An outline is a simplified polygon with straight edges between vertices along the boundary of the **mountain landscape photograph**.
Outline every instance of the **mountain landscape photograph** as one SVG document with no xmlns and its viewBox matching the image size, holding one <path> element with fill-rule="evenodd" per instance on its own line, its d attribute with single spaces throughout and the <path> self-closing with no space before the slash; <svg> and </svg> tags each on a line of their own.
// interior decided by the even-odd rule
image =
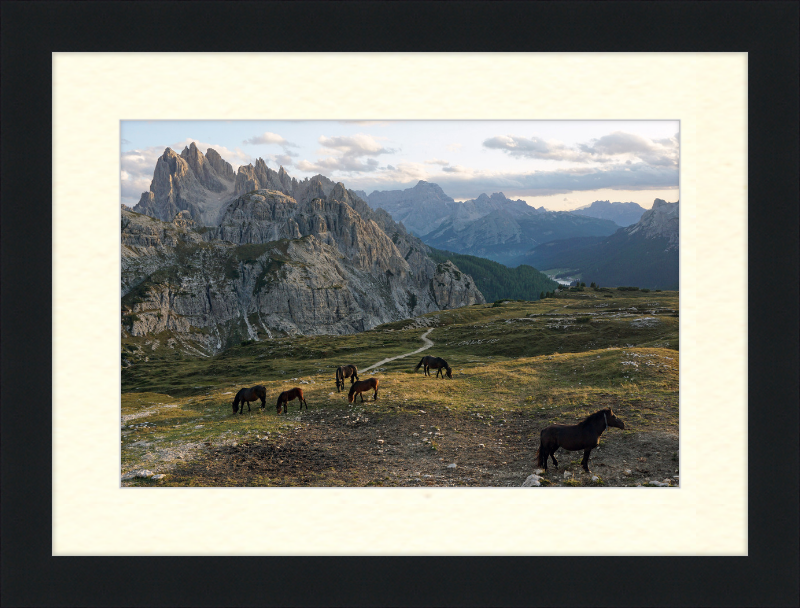
<svg viewBox="0 0 800 608">
<path fill-rule="evenodd" d="M 121 291 L 121 485 L 126 486 L 562 487 L 679 486 L 679 121 L 175 121 L 122 121 L 120 161 Z"/>
</svg>

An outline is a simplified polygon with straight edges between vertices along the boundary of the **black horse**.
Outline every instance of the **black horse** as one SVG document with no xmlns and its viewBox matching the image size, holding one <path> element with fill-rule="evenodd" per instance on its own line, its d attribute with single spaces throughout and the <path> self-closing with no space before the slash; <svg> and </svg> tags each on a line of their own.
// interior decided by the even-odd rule
<svg viewBox="0 0 800 608">
<path fill-rule="evenodd" d="M 354 381 L 359 381 L 356 365 L 345 365 L 337 368 L 336 371 L 336 383 L 337 391 L 340 392 L 344 387 L 344 379 L 349 377 L 352 385 Z"/>
<path fill-rule="evenodd" d="M 452 378 L 452 370 L 446 361 L 442 358 L 430 356 L 424 356 L 417 365 L 414 371 L 417 371 L 423 365 L 424 375 L 429 375 L 429 369 L 437 369 L 436 377 L 439 377 L 439 373 L 441 373 L 443 378 L 446 372 L 447 378 Z"/>
<path fill-rule="evenodd" d="M 264 409 L 266 402 L 266 388 L 261 385 L 257 385 L 251 388 L 244 388 L 238 391 L 232 404 L 233 414 L 239 413 L 243 415 L 243 408 L 245 401 L 248 406 L 248 411 L 251 411 L 250 404 L 251 401 L 261 400 L 261 408 Z"/>
<path fill-rule="evenodd" d="M 598 446 L 600 436 L 608 427 L 625 428 L 623 421 L 616 417 L 610 407 L 592 414 L 576 425 L 552 425 L 542 430 L 540 436 L 540 446 L 537 454 L 538 466 L 547 470 L 547 460 L 548 456 L 552 459 L 554 466 L 559 467 L 554 455 L 555 451 L 560 447 L 570 451 L 584 450 L 584 454 L 581 464 L 585 471 L 589 473 L 588 462 L 591 450 Z"/>
</svg>

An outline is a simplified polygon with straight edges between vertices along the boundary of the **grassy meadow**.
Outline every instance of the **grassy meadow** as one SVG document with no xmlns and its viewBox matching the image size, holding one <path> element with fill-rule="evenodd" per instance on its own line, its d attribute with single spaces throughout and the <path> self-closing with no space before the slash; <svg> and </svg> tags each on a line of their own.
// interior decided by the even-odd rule
<svg viewBox="0 0 800 608">
<path fill-rule="evenodd" d="M 579 471 L 580 452 L 559 452 L 560 469 L 547 471 L 543 485 L 645 485 L 678 472 L 678 293 L 587 289 L 568 290 L 537 302 L 509 301 L 438 312 L 385 325 L 357 335 L 284 338 L 243 344 L 210 358 L 190 358 L 163 351 L 122 371 L 122 474 L 140 467 L 167 475 L 159 480 L 135 478 L 125 485 L 520 485 L 534 469 L 539 430 L 551 423 L 573 423 L 609 404 L 626 425 L 626 430 L 611 429 L 603 435 L 601 449 L 592 452 L 592 476 Z M 430 327 L 434 346 L 424 352 L 392 361 L 360 376 L 379 378 L 379 400 L 373 401 L 371 391 L 351 406 L 333 384 L 336 366 L 351 363 L 363 369 L 383 359 L 417 350 L 423 345 L 419 337 Z M 254 402 L 241 416 L 232 414 L 231 403 L 238 388 L 259 384 L 267 386 L 267 409 Z M 413 367 L 427 354 L 446 358 L 453 370 L 453 379 L 427 378 Z M 289 415 L 276 415 L 275 402 L 279 392 L 297 386 L 303 389 L 310 409 L 298 410 L 298 401 L 289 402 Z M 565 467 L 574 473 L 563 478 Z"/>
</svg>

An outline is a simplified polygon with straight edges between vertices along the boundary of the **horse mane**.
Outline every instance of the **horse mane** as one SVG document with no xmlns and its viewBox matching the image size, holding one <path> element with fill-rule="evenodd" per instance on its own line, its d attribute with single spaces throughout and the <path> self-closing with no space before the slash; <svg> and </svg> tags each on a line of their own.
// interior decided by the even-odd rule
<svg viewBox="0 0 800 608">
<path fill-rule="evenodd" d="M 604 414 L 611 414 L 611 408 L 605 408 L 598 411 L 588 416 L 584 419 L 582 423 L 584 424 L 588 423 L 593 422 L 602 418 Z"/>
</svg>

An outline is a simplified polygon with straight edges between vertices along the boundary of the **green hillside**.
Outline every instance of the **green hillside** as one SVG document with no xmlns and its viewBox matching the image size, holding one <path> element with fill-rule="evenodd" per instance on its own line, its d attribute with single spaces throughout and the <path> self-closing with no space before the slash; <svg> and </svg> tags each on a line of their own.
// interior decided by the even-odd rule
<svg viewBox="0 0 800 608">
<path fill-rule="evenodd" d="M 654 289 L 677 290 L 679 281 L 679 252 L 677 248 L 670 248 L 669 240 L 663 237 L 649 238 L 627 234 L 623 228 L 608 238 L 578 238 L 546 243 L 535 248 L 520 260 L 536 263 L 542 269 L 565 269 L 559 276 L 576 277 L 587 284 L 594 282 L 602 286 L 632 285 Z"/>
<path fill-rule="evenodd" d="M 554 291 L 560 285 L 531 266 L 521 265 L 515 268 L 510 268 L 488 259 L 431 248 L 430 256 L 436 263 L 441 263 L 449 259 L 463 272 L 469 274 L 474 280 L 476 285 L 489 303 L 502 299 L 535 301 L 539 299 L 540 292 Z"/>
</svg>

